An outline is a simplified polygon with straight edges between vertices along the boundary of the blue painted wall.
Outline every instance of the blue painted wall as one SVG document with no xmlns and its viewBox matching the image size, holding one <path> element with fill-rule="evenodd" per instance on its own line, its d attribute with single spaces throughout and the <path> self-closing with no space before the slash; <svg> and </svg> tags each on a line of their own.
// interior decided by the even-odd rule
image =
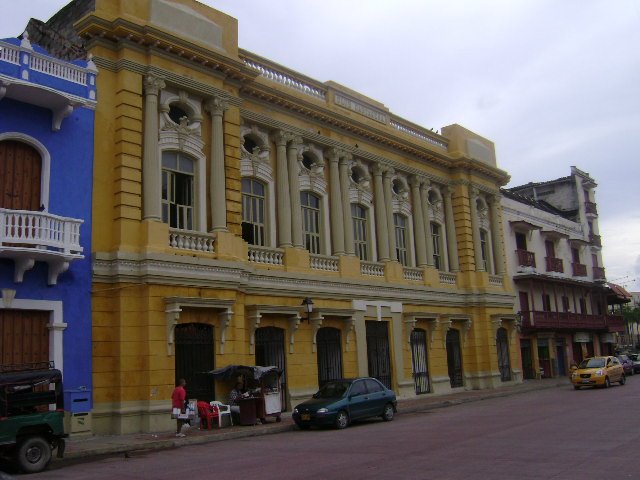
<svg viewBox="0 0 640 480">
<path fill-rule="evenodd" d="M 0 133 L 18 132 L 38 140 L 49 152 L 51 158 L 48 213 L 61 216 L 85 220 L 80 229 L 80 240 L 85 258 L 71 261 L 69 269 L 58 277 L 57 285 L 47 285 L 48 265 L 37 261 L 33 269 L 26 271 L 22 283 L 13 283 L 14 267 L 12 260 L 0 260 L 0 288 L 10 288 L 16 291 L 15 299 L 63 301 L 63 318 L 67 326 L 63 333 L 64 389 L 86 388 L 92 390 L 91 295 L 91 229 L 94 120 L 94 111 L 87 107 L 76 107 L 71 115 L 63 120 L 59 131 L 52 131 L 52 114 L 50 110 L 5 97 L 0 102 Z M 59 87 L 61 80 L 45 75 L 40 75 L 35 78 L 31 77 L 31 82 L 53 88 Z M 0 72 L 9 76 L 8 68 L 3 70 L 0 64 Z"/>
</svg>

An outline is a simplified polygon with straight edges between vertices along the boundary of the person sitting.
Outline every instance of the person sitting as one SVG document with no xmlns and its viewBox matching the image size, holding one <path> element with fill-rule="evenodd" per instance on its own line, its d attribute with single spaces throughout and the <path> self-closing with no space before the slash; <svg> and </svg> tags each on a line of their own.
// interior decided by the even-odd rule
<svg viewBox="0 0 640 480">
<path fill-rule="evenodd" d="M 237 382 L 234 387 L 230 392 L 228 402 L 233 417 L 235 422 L 239 423 L 239 419 L 240 411 L 239 401 L 243 396 L 242 387 L 242 383 Z"/>
</svg>

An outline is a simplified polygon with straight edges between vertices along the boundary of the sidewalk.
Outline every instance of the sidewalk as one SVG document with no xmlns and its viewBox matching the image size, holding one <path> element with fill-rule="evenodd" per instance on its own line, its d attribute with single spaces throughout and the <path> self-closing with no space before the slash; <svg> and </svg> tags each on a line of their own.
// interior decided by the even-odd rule
<svg viewBox="0 0 640 480">
<path fill-rule="evenodd" d="M 183 446 L 257 436 L 289 431 L 296 427 L 289 413 L 283 413 L 281 423 L 276 423 L 271 419 L 270 423 L 253 426 L 234 426 L 221 429 L 203 430 L 191 427 L 184 438 L 175 438 L 175 431 L 156 433 L 144 433 L 124 435 L 82 437 L 73 437 L 68 439 L 64 459 L 54 458 L 52 465 L 55 469 L 66 462 L 89 461 L 95 456 L 132 455 L 141 452 L 164 449 L 179 448 Z M 567 378 L 528 380 L 521 384 L 492 390 L 472 390 L 443 395 L 424 395 L 398 400 L 398 416 L 407 413 L 442 408 L 465 403 L 526 393 L 536 390 L 559 387 L 570 387 Z"/>
</svg>

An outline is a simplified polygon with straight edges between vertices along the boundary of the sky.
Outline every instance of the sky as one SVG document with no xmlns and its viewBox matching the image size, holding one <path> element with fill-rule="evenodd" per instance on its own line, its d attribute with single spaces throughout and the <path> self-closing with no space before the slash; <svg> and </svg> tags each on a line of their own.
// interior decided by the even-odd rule
<svg viewBox="0 0 640 480">
<path fill-rule="evenodd" d="M 391 112 L 421 126 L 436 130 L 456 122 L 496 143 L 498 166 L 512 176 L 508 187 L 569 176 L 571 165 L 589 173 L 598 185 L 595 195 L 607 280 L 624 286 L 630 291 L 640 291 L 640 4 L 637 0 L 450 0 L 446 2 L 431 0 L 207 0 L 203 2 L 238 19 L 240 47 L 322 82 L 332 80 L 383 103 Z M 31 16 L 45 21 L 68 0 L 32 0 L 21 2 L 0 0 L 0 38 L 19 36 Z"/>
</svg>

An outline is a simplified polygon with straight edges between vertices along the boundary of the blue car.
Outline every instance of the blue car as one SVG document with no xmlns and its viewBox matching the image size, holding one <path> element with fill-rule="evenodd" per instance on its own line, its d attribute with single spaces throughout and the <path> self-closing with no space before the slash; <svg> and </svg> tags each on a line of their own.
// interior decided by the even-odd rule
<svg viewBox="0 0 640 480">
<path fill-rule="evenodd" d="M 355 420 L 379 416 L 385 421 L 392 420 L 397 408 L 396 394 L 386 387 L 379 380 L 372 378 L 357 378 L 328 381 L 311 399 L 296 406 L 293 411 L 292 417 L 298 427 L 305 430 L 313 426 L 333 426 L 338 429 L 343 429 Z"/>
</svg>

